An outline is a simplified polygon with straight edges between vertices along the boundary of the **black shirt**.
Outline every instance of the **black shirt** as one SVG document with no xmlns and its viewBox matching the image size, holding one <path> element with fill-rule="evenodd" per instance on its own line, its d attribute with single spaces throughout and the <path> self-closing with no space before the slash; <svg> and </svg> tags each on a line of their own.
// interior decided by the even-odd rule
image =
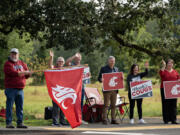
<svg viewBox="0 0 180 135">
<path fill-rule="evenodd" d="M 99 73 L 98 80 L 100 82 L 102 82 L 102 74 L 105 73 L 109 73 L 118 72 L 118 68 L 117 67 L 113 67 L 113 69 L 108 66 L 110 65 L 105 65 L 107 66 L 102 67 Z"/>
<path fill-rule="evenodd" d="M 127 78 L 128 91 L 129 95 L 131 93 L 130 86 L 130 82 L 139 81 L 141 81 L 142 78 L 146 76 L 147 76 L 148 72 L 148 69 L 145 69 L 145 72 L 140 73 L 136 75 L 130 74 L 129 74 Z"/>
</svg>

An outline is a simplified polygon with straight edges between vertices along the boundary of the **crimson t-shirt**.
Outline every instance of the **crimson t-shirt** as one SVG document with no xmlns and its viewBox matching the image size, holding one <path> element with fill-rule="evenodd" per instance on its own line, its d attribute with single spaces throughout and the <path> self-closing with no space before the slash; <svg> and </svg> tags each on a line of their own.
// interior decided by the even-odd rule
<svg viewBox="0 0 180 135">
<path fill-rule="evenodd" d="M 166 81 L 175 81 L 179 79 L 180 78 L 179 73 L 175 70 L 174 69 L 170 72 L 166 70 L 162 71 L 161 69 L 159 72 L 161 79 L 161 88 L 163 88 L 163 82 Z"/>
</svg>

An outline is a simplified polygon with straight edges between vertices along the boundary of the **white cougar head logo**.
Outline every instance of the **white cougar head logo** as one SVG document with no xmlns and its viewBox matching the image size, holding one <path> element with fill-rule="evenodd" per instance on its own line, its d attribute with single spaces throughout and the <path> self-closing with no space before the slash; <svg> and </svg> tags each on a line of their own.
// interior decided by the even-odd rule
<svg viewBox="0 0 180 135">
<path fill-rule="evenodd" d="M 114 81 L 119 77 L 115 76 L 111 78 L 109 82 L 109 86 L 111 87 L 115 87 L 118 83 Z"/>
<path fill-rule="evenodd" d="M 174 95 L 178 95 L 180 92 L 179 90 L 178 92 L 178 87 L 180 87 L 180 85 L 176 85 L 172 87 L 171 94 Z"/>
<path fill-rule="evenodd" d="M 75 104 L 77 97 L 75 90 L 71 88 L 67 88 L 57 85 L 56 85 L 55 89 L 53 86 L 52 88 L 52 92 L 53 96 L 57 101 L 57 102 L 61 104 L 64 109 L 68 109 L 67 108 L 64 104 L 64 102 L 67 98 L 71 98 L 73 100 L 72 104 Z"/>
</svg>

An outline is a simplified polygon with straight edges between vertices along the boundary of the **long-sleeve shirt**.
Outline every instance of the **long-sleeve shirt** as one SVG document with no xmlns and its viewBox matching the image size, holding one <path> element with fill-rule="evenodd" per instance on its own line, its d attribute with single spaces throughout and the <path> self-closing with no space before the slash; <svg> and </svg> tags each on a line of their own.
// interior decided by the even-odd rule
<svg viewBox="0 0 180 135">
<path fill-rule="evenodd" d="M 130 84 L 130 82 L 141 81 L 142 78 L 148 75 L 148 69 L 145 69 L 145 72 L 139 73 L 137 75 L 129 74 L 127 78 L 128 92 L 129 93 L 131 93 Z"/>
<path fill-rule="evenodd" d="M 161 79 L 161 88 L 163 88 L 163 82 L 166 81 L 175 81 L 179 79 L 180 79 L 179 73 L 175 70 L 174 69 L 170 72 L 166 70 L 162 71 L 161 69 L 159 72 Z"/>
<path fill-rule="evenodd" d="M 14 62 L 10 60 L 6 61 L 4 65 L 5 81 L 5 88 L 17 88 L 22 89 L 24 88 L 26 83 L 26 79 L 30 76 L 27 75 L 25 75 L 19 76 L 18 73 L 20 71 L 27 71 L 28 69 L 27 65 L 21 61 L 19 60 L 16 62 Z"/>
</svg>

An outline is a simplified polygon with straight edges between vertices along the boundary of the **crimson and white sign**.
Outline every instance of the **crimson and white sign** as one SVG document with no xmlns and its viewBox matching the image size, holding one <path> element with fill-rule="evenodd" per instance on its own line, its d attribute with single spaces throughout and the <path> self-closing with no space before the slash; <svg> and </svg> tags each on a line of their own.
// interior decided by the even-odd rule
<svg viewBox="0 0 180 135">
<path fill-rule="evenodd" d="M 148 80 L 144 81 L 138 81 L 132 82 L 130 83 L 131 93 L 131 98 L 134 99 L 138 99 L 148 97 L 152 97 L 153 93 L 152 92 L 152 84 L 151 80 Z"/>
<path fill-rule="evenodd" d="M 89 67 L 85 67 L 84 69 L 83 76 L 83 83 L 85 84 L 89 84 L 90 82 L 90 68 Z"/>
<path fill-rule="evenodd" d="M 180 96 L 180 81 L 165 81 L 164 83 L 163 81 L 164 89 L 164 94 L 166 99 L 179 98 Z"/>
<path fill-rule="evenodd" d="M 112 73 L 106 73 L 102 74 L 103 89 L 103 91 L 108 91 L 122 89 L 124 88 L 123 79 L 123 72 L 116 72 Z"/>
<path fill-rule="evenodd" d="M 51 99 L 60 107 L 71 126 L 73 128 L 74 128 L 81 125 L 82 120 L 81 109 L 81 98 L 82 86 L 82 82 L 83 72 L 84 68 L 73 68 L 75 69 L 56 70 L 48 70 L 44 72 L 49 95 L 50 95 Z"/>
</svg>

